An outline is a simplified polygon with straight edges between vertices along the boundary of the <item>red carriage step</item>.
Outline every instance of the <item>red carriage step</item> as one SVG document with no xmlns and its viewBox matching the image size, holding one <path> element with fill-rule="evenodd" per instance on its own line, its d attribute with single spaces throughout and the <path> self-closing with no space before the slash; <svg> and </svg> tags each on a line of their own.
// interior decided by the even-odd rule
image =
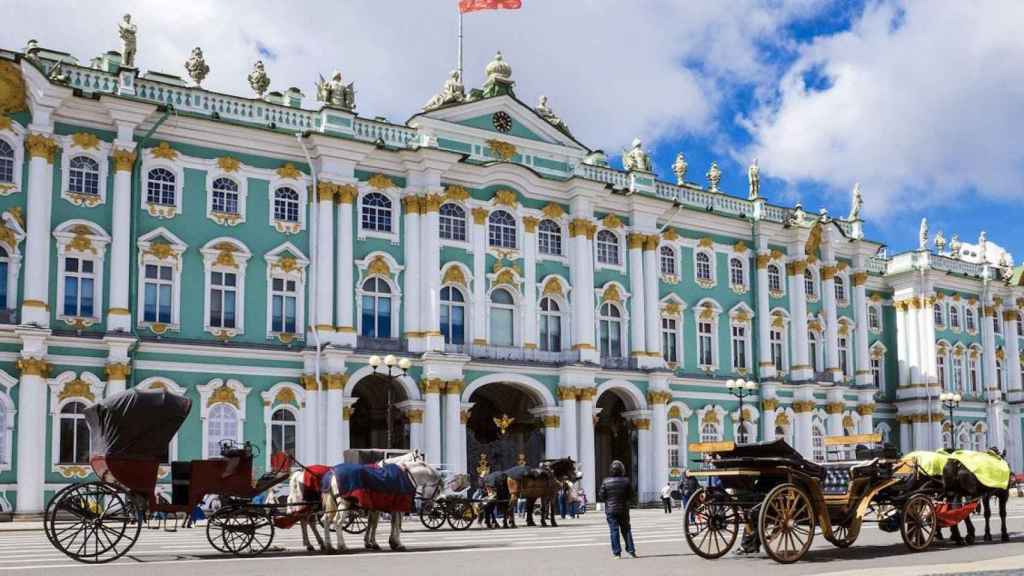
<svg viewBox="0 0 1024 576">
<path fill-rule="evenodd" d="M 946 502 L 942 502 L 936 506 L 936 516 L 939 522 L 940 527 L 946 528 L 954 526 L 965 520 L 968 516 L 974 512 L 978 505 L 978 501 L 972 501 L 957 507 Z"/>
</svg>

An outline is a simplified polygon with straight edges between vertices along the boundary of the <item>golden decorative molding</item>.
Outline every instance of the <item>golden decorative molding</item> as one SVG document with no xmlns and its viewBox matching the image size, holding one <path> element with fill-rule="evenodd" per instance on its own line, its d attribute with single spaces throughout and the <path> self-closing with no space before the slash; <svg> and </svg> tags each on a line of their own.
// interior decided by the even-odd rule
<svg viewBox="0 0 1024 576">
<path fill-rule="evenodd" d="M 54 156 L 59 147 L 56 141 L 51 137 L 41 134 L 32 133 L 25 138 L 25 146 L 30 158 L 41 158 L 45 159 L 52 164 L 54 160 Z"/>
<path fill-rule="evenodd" d="M 273 401 L 280 404 L 297 404 L 297 400 L 294 392 L 291 388 L 283 387 L 278 390 Z"/>
<path fill-rule="evenodd" d="M 565 212 L 560 205 L 550 202 L 541 210 L 544 216 L 550 219 L 557 220 L 561 218 L 565 215 Z"/>
<path fill-rule="evenodd" d="M 590 350 L 594 350 L 595 348 L 593 344 L 584 342 L 585 343 L 578 343 L 573 345 L 572 348 L 573 351 Z"/>
<path fill-rule="evenodd" d="M 628 249 L 642 249 L 645 239 L 645 235 L 638 233 L 632 232 L 627 235 L 627 243 Z"/>
<path fill-rule="evenodd" d="M 852 415 L 847 414 L 843 417 L 842 422 L 842 427 L 845 432 L 856 431 L 856 426 Z"/>
<path fill-rule="evenodd" d="M 345 406 L 342 410 L 342 419 L 346 421 L 350 420 L 354 412 L 354 406 Z"/>
<path fill-rule="evenodd" d="M 178 152 L 172 148 L 169 143 L 165 141 L 160 141 L 157 146 L 149 149 L 151 156 L 154 158 L 169 160 L 175 160 L 178 156 Z"/>
<path fill-rule="evenodd" d="M 489 211 L 485 208 L 479 207 L 475 207 L 471 211 L 473 218 L 475 224 L 482 225 L 486 223 L 489 213 Z"/>
<path fill-rule="evenodd" d="M 217 255 L 214 261 L 214 265 L 237 269 L 238 267 L 238 263 L 235 258 L 234 254 L 237 249 L 236 246 L 228 242 L 221 242 L 216 245 L 213 248 L 218 251 Z"/>
<path fill-rule="evenodd" d="M 595 387 L 587 387 L 583 388 L 576 388 L 577 395 L 577 399 L 581 401 L 592 401 L 596 395 L 597 391 Z"/>
<path fill-rule="evenodd" d="M 876 405 L 872 403 L 873 404 L 862 404 L 857 406 L 856 410 L 859 415 L 863 416 L 872 415 L 875 411 Z"/>
<path fill-rule="evenodd" d="M 424 414 L 424 410 L 420 409 L 409 409 L 405 411 L 405 415 L 410 424 L 420 424 L 423 422 Z"/>
<path fill-rule="evenodd" d="M 622 221 L 613 213 L 608 213 L 601 221 L 602 225 L 606 228 L 613 229 L 617 229 L 622 227 L 623 225 Z"/>
<path fill-rule="evenodd" d="M 611 284 L 602 292 L 602 301 L 608 302 L 612 302 L 621 303 L 622 297 L 618 288 L 616 284 Z"/>
<path fill-rule="evenodd" d="M 37 376 L 48 377 L 51 366 L 46 360 L 38 358 L 19 358 L 16 362 L 16 367 L 23 376 Z"/>
<path fill-rule="evenodd" d="M 513 207 L 517 206 L 518 202 L 517 194 L 514 191 L 506 189 L 501 189 L 496 192 L 492 198 L 492 201 L 497 205 L 509 207 Z"/>
<path fill-rule="evenodd" d="M 826 281 L 833 280 L 836 274 L 836 268 L 833 266 L 826 265 L 821 267 L 820 273 L 822 282 Z"/>
<path fill-rule="evenodd" d="M 680 316 L 682 312 L 681 305 L 677 302 L 667 302 L 662 309 L 664 314 L 668 316 L 675 317 Z"/>
<path fill-rule="evenodd" d="M 803 275 L 807 267 L 807 262 L 804 260 L 795 260 L 787 263 L 786 266 L 787 274 L 791 276 L 798 275 Z"/>
<path fill-rule="evenodd" d="M 12 119 L 10 117 L 0 113 L 0 131 L 4 131 L 10 129 L 13 123 Z"/>
<path fill-rule="evenodd" d="M 216 163 L 219 169 L 224 172 L 231 173 L 238 171 L 242 163 L 236 158 L 224 156 L 217 159 Z"/>
<path fill-rule="evenodd" d="M 376 255 L 367 265 L 367 273 L 373 275 L 381 275 L 390 277 L 391 273 L 390 267 L 386 259 L 381 255 Z"/>
<path fill-rule="evenodd" d="M 444 382 L 438 378 L 430 378 L 420 380 L 420 388 L 423 393 L 431 394 L 431 393 L 435 394 L 439 393 L 444 386 Z"/>
<path fill-rule="evenodd" d="M 597 225 L 584 218 L 576 218 L 569 222 L 569 233 L 570 237 L 585 236 L 589 239 L 593 239 L 594 235 L 596 232 Z"/>
<path fill-rule="evenodd" d="M 733 251 L 740 254 L 744 253 L 749 249 L 744 241 L 737 241 L 733 247 Z"/>
<path fill-rule="evenodd" d="M 300 377 L 300 383 L 305 390 L 310 391 L 316 391 L 320 388 L 314 374 L 305 374 Z"/>
<path fill-rule="evenodd" d="M 376 190 L 386 190 L 395 187 L 393 181 L 387 176 L 380 174 L 376 174 L 367 179 L 367 185 Z"/>
<path fill-rule="evenodd" d="M 706 236 L 700 239 L 699 239 L 697 244 L 699 248 L 705 248 L 710 249 L 714 247 L 714 242 L 712 238 Z"/>
<path fill-rule="evenodd" d="M 814 401 L 808 400 L 797 400 L 792 403 L 792 407 L 794 412 L 799 413 L 805 413 L 812 412 L 815 407 Z"/>
<path fill-rule="evenodd" d="M 445 196 L 441 194 L 429 194 L 424 196 L 420 204 L 420 213 L 431 213 L 438 212 L 440 207 L 445 201 Z"/>
<path fill-rule="evenodd" d="M 663 231 L 662 236 L 666 241 L 674 241 L 678 240 L 680 236 L 676 230 L 672 227 L 668 227 Z"/>
<path fill-rule="evenodd" d="M 137 156 L 134 151 L 126 149 L 116 148 L 111 152 L 111 157 L 114 161 L 115 167 L 115 171 L 131 171 Z"/>
<path fill-rule="evenodd" d="M 462 185 L 449 185 L 444 188 L 444 197 L 448 200 L 461 202 L 465 202 L 470 196 L 468 191 Z"/>
<path fill-rule="evenodd" d="M 651 422 L 650 418 L 638 418 L 632 421 L 633 426 L 638 430 L 650 430 Z"/>
<path fill-rule="evenodd" d="M 525 232 L 530 233 L 535 233 L 539 221 L 536 217 L 526 216 L 522 218 L 523 223 Z"/>
<path fill-rule="evenodd" d="M 276 169 L 276 174 L 283 179 L 302 179 L 302 172 L 291 163 L 286 163 Z"/>
<path fill-rule="evenodd" d="M 495 276 L 493 282 L 494 285 L 503 285 L 517 286 L 518 284 L 514 270 L 508 267 L 504 267 Z"/>
<path fill-rule="evenodd" d="M 841 414 L 844 409 L 844 404 L 841 402 L 828 402 L 825 407 L 825 412 L 828 414 Z"/>
<path fill-rule="evenodd" d="M 708 410 L 704 415 L 701 420 L 701 425 L 708 424 L 717 425 L 721 422 L 718 414 L 716 410 Z"/>
<path fill-rule="evenodd" d="M 358 188 L 353 184 L 340 184 L 335 185 L 336 199 L 339 204 L 353 204 L 358 194 Z"/>
<path fill-rule="evenodd" d="M 557 295 L 559 296 L 563 294 L 561 283 L 557 277 L 550 277 L 545 283 L 542 290 L 542 296 L 552 296 Z"/>
<path fill-rule="evenodd" d="M 0 114 L 6 114 L 27 110 L 26 99 L 26 85 L 18 66 L 12 62 L 5 60 L 0 60 Z"/>
<path fill-rule="evenodd" d="M 79 148 L 85 150 L 99 149 L 100 145 L 100 140 L 95 134 L 84 132 L 73 133 L 71 137 L 73 144 Z"/>
<path fill-rule="evenodd" d="M 499 160 L 506 161 L 514 157 L 517 152 L 517 148 L 513 144 L 497 139 L 489 139 L 485 141 L 494 154 Z"/>
<path fill-rule="evenodd" d="M 470 418 L 470 410 L 460 410 L 460 423 L 464 425 L 467 424 Z M 486 460 L 486 453 L 481 453 L 480 457 L 482 462 Z M 486 475 L 486 472 L 480 475 Z"/>
<path fill-rule="evenodd" d="M 451 265 L 445 272 L 442 278 L 442 285 L 449 284 L 453 284 L 464 287 L 468 286 L 467 280 L 461 268 L 456 265 Z"/>
<path fill-rule="evenodd" d="M 668 404 L 672 399 L 672 392 L 665 390 L 652 390 L 648 392 L 648 401 L 652 404 Z"/>
<path fill-rule="evenodd" d="M 576 388 L 572 387 L 564 387 L 560 386 L 557 390 L 558 397 L 560 401 L 575 400 L 577 397 L 577 392 Z"/>
<path fill-rule="evenodd" d="M 419 196 L 413 195 L 409 195 L 401 198 L 401 202 L 404 212 L 408 214 L 417 214 L 421 212 L 421 204 L 422 200 Z"/>
<path fill-rule="evenodd" d="M 761 401 L 761 407 L 763 412 L 774 412 L 778 408 L 779 404 L 778 400 L 774 398 L 768 398 Z"/>
<path fill-rule="evenodd" d="M 85 398 L 91 402 L 96 400 L 89 384 L 80 378 L 75 378 L 64 385 L 57 396 L 58 402 L 62 401 L 69 398 Z"/>
<path fill-rule="evenodd" d="M 110 362 L 105 367 L 105 372 L 108 380 L 126 380 L 131 371 L 131 367 L 129 363 L 125 362 Z"/>
<path fill-rule="evenodd" d="M 333 183 L 325 180 L 322 180 L 317 183 L 317 191 L 316 198 L 321 201 L 333 202 L 336 194 L 336 190 L 337 186 Z"/>
<path fill-rule="evenodd" d="M 766 269 L 771 260 L 771 256 L 768 254 L 758 254 L 756 257 L 756 268 L 760 270 L 761 269 Z"/>
<path fill-rule="evenodd" d="M 785 412 L 781 412 L 776 415 L 775 420 L 775 426 L 784 428 L 790 425 L 789 417 Z"/>
<path fill-rule="evenodd" d="M 861 286 L 865 285 L 867 281 L 868 277 L 868 273 L 864 271 L 860 271 L 852 274 L 851 279 L 852 284 L 854 287 Z"/>
<path fill-rule="evenodd" d="M 657 250 L 660 240 L 659 236 L 655 235 L 648 235 L 644 237 L 644 244 L 643 249 L 646 251 L 653 251 Z"/>
<path fill-rule="evenodd" d="M 544 428 L 560 428 L 560 419 L 558 415 L 545 415 L 542 419 L 542 424 Z"/>
<path fill-rule="evenodd" d="M 1004 321 L 1011 322 L 1017 321 L 1017 311 L 1013 309 L 1009 309 L 1003 311 L 1002 317 Z"/>
</svg>

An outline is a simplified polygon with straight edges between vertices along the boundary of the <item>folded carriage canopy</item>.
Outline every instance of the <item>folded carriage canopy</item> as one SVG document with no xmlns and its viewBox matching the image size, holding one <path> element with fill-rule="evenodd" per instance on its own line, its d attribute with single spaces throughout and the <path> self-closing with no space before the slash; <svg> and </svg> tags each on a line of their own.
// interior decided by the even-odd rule
<svg viewBox="0 0 1024 576">
<path fill-rule="evenodd" d="M 131 389 L 106 398 L 85 410 L 85 418 L 91 432 L 91 450 L 92 456 L 150 460 L 160 458 L 189 413 L 192 400 L 160 390 L 146 391 Z"/>
</svg>

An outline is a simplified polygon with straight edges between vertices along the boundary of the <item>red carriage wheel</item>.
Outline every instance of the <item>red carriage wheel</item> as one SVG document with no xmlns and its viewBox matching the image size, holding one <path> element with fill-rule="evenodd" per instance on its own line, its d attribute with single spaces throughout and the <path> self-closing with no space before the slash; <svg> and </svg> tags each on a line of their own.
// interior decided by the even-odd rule
<svg viewBox="0 0 1024 576">
<path fill-rule="evenodd" d="M 56 548 L 71 558 L 80 562 L 93 564 L 110 562 L 119 558 L 129 551 L 138 539 L 143 521 L 142 514 L 128 493 L 113 484 L 101 482 L 74 484 L 59 491 L 50 501 L 44 514 L 44 529 L 49 540 Z"/>
</svg>

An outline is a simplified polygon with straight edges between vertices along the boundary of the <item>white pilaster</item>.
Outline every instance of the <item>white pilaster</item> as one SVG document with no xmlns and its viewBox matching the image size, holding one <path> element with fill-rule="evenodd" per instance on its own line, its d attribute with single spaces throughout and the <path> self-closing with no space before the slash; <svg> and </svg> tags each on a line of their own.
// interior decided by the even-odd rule
<svg viewBox="0 0 1024 576">
<path fill-rule="evenodd" d="M 813 443 L 812 434 L 813 412 L 815 405 L 813 393 L 815 389 L 815 385 L 805 385 L 797 388 L 794 393 L 793 410 L 795 414 L 795 426 L 794 433 L 795 447 L 804 457 L 809 459 L 813 457 Z"/>
<path fill-rule="evenodd" d="M 317 193 L 318 224 L 317 233 L 317 283 L 315 293 L 317 300 L 317 317 L 314 322 L 321 341 L 333 341 L 334 328 L 333 317 L 334 295 L 333 291 L 334 273 L 334 199 L 336 185 L 325 181 L 320 181 Z"/>
<path fill-rule="evenodd" d="M 578 460 L 578 469 L 584 472 L 582 486 L 587 496 L 589 502 L 596 502 L 595 465 L 596 454 L 595 449 L 594 412 L 594 403 L 596 388 L 582 388 L 577 406 L 578 416 L 578 437 L 579 441 Z"/>
<path fill-rule="evenodd" d="M 637 430 L 638 476 L 638 499 L 641 504 L 653 501 L 657 496 L 657 491 L 662 487 L 654 485 L 655 473 L 654 457 L 651 424 L 651 410 L 639 410 L 623 413 L 623 416 L 629 419 Z"/>
<path fill-rule="evenodd" d="M 108 353 L 106 369 L 107 383 L 105 393 L 107 397 L 126 390 L 128 376 L 130 372 L 130 360 L 128 351 L 136 342 L 135 337 L 121 336 L 105 336 L 104 340 L 108 346 Z"/>
<path fill-rule="evenodd" d="M 990 402 L 999 398 L 1000 387 L 997 378 L 995 332 L 994 334 L 995 309 L 989 294 L 982 302 L 981 311 L 981 323 L 984 375 L 984 385 L 987 398 Z M 991 439 L 993 433 L 990 426 L 989 434 Z"/>
<path fill-rule="evenodd" d="M 354 298 L 355 294 L 353 277 L 354 265 L 353 239 L 354 235 L 353 210 L 355 199 L 354 188 L 347 188 L 338 193 L 338 250 L 336 278 L 337 282 L 337 311 L 336 337 L 338 344 L 355 347 L 356 343 L 356 334 L 354 318 Z M 409 295 L 407 291 L 403 296 L 408 301 Z M 408 261 L 406 265 L 408 270 Z"/>
<path fill-rule="evenodd" d="M 895 303 L 897 332 L 898 382 L 898 386 L 903 387 L 910 385 L 911 345 L 909 339 L 909 334 L 911 327 L 909 308 L 906 301 L 897 300 Z"/>
<path fill-rule="evenodd" d="M 129 288 L 131 200 L 132 170 L 135 158 L 134 143 L 118 141 L 113 154 L 115 169 L 113 181 L 112 203 L 110 275 L 110 302 L 107 314 L 107 331 L 130 331 L 132 321 L 129 306 Z"/>
<path fill-rule="evenodd" d="M 570 224 L 570 271 L 572 286 L 572 306 L 574 322 L 573 341 L 573 348 L 579 351 L 581 361 L 599 362 L 599 351 L 595 348 L 594 301 L 594 269 L 592 243 L 597 226 L 591 221 L 591 207 L 585 199 L 575 197 L 571 204 L 572 214 L 574 218 Z"/>
<path fill-rule="evenodd" d="M 850 277 L 852 288 L 855 318 L 855 333 L 854 340 L 856 361 L 855 368 L 855 383 L 859 386 L 868 386 L 872 384 L 872 376 L 870 366 L 870 357 L 868 331 L 869 331 L 867 310 L 868 302 L 866 296 L 865 284 L 867 279 L 867 272 L 856 263 L 863 258 L 859 256 L 855 263 L 856 267 Z"/>
<path fill-rule="evenodd" d="M 24 299 L 22 304 L 21 325 L 29 324 L 44 328 L 49 326 L 50 244 L 53 174 L 53 163 L 57 145 L 51 135 L 34 133 L 27 136 L 26 145 L 30 159 L 26 203 L 26 246 L 24 264 Z"/>
<path fill-rule="evenodd" d="M 351 352 L 345 349 L 330 347 L 325 350 L 326 362 L 321 366 L 327 373 L 321 375 L 325 391 L 321 393 L 324 401 L 324 428 L 322 428 L 324 437 L 322 444 L 323 462 L 343 462 L 342 431 L 344 419 L 344 403 L 343 399 L 344 389 L 348 379 L 346 361 Z"/>
<path fill-rule="evenodd" d="M 836 272 L 836 264 L 832 255 L 831 245 L 827 243 L 822 247 L 825 259 L 821 268 L 821 294 L 825 319 L 825 325 L 826 371 L 830 372 L 832 382 L 843 382 L 844 376 L 839 367 L 838 350 L 838 323 L 837 306 L 835 292 L 834 276 Z"/>
<path fill-rule="evenodd" d="M 461 399 L 462 385 L 461 381 L 452 380 L 445 383 L 444 412 L 445 445 L 444 462 L 450 471 L 457 473 L 464 472 L 463 439 L 465 435 L 465 428 L 461 422 L 461 414 L 462 404 Z"/>
<path fill-rule="evenodd" d="M 770 335 L 771 327 L 771 318 L 767 267 L 770 260 L 770 251 L 767 246 L 767 239 L 763 236 L 758 239 L 759 248 L 755 258 L 756 272 L 756 312 L 758 327 L 758 345 L 759 375 L 763 379 L 776 377 L 776 369 L 772 360 Z M 762 439 L 772 438 L 774 434 L 774 428 L 772 428 L 772 435 L 762 435 Z"/>
<path fill-rule="evenodd" d="M 403 278 L 404 282 L 403 307 L 404 327 L 404 335 L 409 343 L 410 351 L 419 352 L 425 351 L 421 325 L 423 313 L 420 303 L 422 280 L 420 270 L 420 256 L 421 246 L 420 217 L 421 199 L 412 193 L 403 198 L 404 222 L 405 228 L 402 235 L 405 239 L 403 243 L 405 269 Z"/>
<path fill-rule="evenodd" d="M 827 434 L 831 436 L 839 436 L 844 435 L 843 421 L 843 411 L 844 409 L 843 396 L 844 389 L 830 389 L 827 394 L 827 403 L 826 408 L 827 416 Z"/>
<path fill-rule="evenodd" d="M 562 438 L 561 447 L 564 456 L 569 457 L 576 461 L 580 461 L 577 446 L 577 424 L 578 420 L 577 411 L 577 389 L 572 387 L 559 387 L 558 391 L 561 411 L 561 424 Z"/>
<path fill-rule="evenodd" d="M 760 422 L 762 428 L 760 436 L 762 441 L 767 441 L 775 439 L 775 421 L 776 411 L 779 410 L 779 403 L 776 384 L 762 381 L 759 394 L 761 398 L 760 408 L 761 412 Z"/>
<path fill-rule="evenodd" d="M 342 397 L 342 416 L 340 432 L 340 449 L 342 453 L 350 448 L 351 446 L 350 420 L 354 405 L 358 399 L 357 397 L 350 397 L 348 398 Z"/>
<path fill-rule="evenodd" d="M 1019 346 L 1017 309 L 1011 306 L 1004 310 L 1003 315 L 1004 344 L 1005 352 L 1005 365 L 1007 381 L 1007 391 L 1012 392 L 1022 390 L 1020 354 Z M 1018 450 L 1021 445 L 1017 444 Z"/>
<path fill-rule="evenodd" d="M 644 289 L 643 256 L 643 247 L 644 235 L 637 233 L 631 233 L 628 237 L 628 251 L 630 303 L 630 343 L 629 347 L 631 355 L 641 358 L 645 355 L 646 347 L 646 322 L 645 305 L 646 293 Z"/>
<path fill-rule="evenodd" d="M 18 386 L 17 441 L 17 465 L 16 469 L 17 493 L 16 512 L 20 514 L 36 514 L 43 511 L 43 498 L 46 446 L 47 398 L 48 392 L 46 380 L 50 365 L 46 362 L 47 346 L 46 340 L 50 330 L 23 328 L 15 331 L 23 342 L 18 365 L 21 374 Z"/>
<path fill-rule="evenodd" d="M 912 423 L 904 416 L 902 414 L 898 420 L 900 448 L 902 453 L 906 454 L 914 450 L 912 434 Z"/>
<path fill-rule="evenodd" d="M 659 236 L 653 233 L 645 238 L 643 254 L 644 266 L 643 272 L 645 303 L 645 323 L 647 360 L 643 365 L 651 367 L 661 367 L 665 365 L 662 355 L 661 326 L 661 317 L 659 293 L 660 267 L 658 259 Z"/>
<path fill-rule="evenodd" d="M 440 287 L 441 283 L 439 209 L 443 196 L 443 190 L 433 190 L 429 191 L 423 205 L 424 213 L 421 218 L 421 251 L 420 274 L 425 283 L 421 283 L 423 291 L 418 302 L 424 313 L 421 322 L 421 328 L 424 332 L 426 350 L 434 351 L 444 351 L 444 340 L 440 328 Z M 483 279 L 484 275 L 473 277 Z"/>
<path fill-rule="evenodd" d="M 789 283 L 789 294 L 791 325 L 791 340 L 793 344 L 791 351 L 791 378 L 795 381 L 803 381 L 810 380 L 813 376 L 815 368 L 809 365 L 808 332 L 806 297 L 804 289 L 804 272 L 806 265 L 805 260 L 793 260 L 787 266 L 787 276 Z"/>
<path fill-rule="evenodd" d="M 671 399 L 671 393 L 668 386 L 669 373 L 652 373 L 648 376 L 649 388 L 648 398 L 651 409 L 652 459 L 653 466 L 651 482 L 654 490 L 659 490 L 669 480 L 668 445 L 668 430 L 667 421 L 668 403 Z"/>
<path fill-rule="evenodd" d="M 441 407 L 439 381 L 425 380 L 422 387 L 425 401 L 424 423 L 424 450 L 426 454 L 427 461 L 433 464 L 443 464 L 443 456 L 441 446 Z"/>
<path fill-rule="evenodd" d="M 471 305 L 472 309 L 471 319 L 472 323 L 473 344 L 480 345 L 487 345 L 486 304 L 486 268 L 487 238 L 486 223 L 488 216 L 488 212 L 485 208 L 477 207 L 472 210 L 473 221 L 471 238 L 472 244 L 473 268 L 473 297 Z"/>
<path fill-rule="evenodd" d="M 874 391 L 869 388 L 865 389 L 863 388 L 858 390 L 858 404 L 857 411 L 860 416 L 858 433 L 863 434 L 870 434 L 874 432 L 873 419 L 873 414 L 875 409 L 874 396 Z"/>
<path fill-rule="evenodd" d="M 525 284 L 523 290 L 523 319 L 524 347 L 528 349 L 536 349 L 538 341 L 537 307 L 538 303 L 536 295 L 537 286 L 536 267 L 536 231 L 538 220 L 532 217 L 523 217 L 524 226 L 523 247 Z"/>
</svg>

